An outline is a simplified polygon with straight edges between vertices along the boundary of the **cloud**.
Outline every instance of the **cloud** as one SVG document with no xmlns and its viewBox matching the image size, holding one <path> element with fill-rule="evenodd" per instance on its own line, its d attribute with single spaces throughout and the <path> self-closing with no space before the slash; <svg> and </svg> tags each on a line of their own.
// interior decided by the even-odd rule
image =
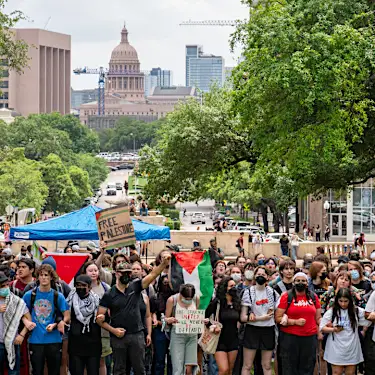
<svg viewBox="0 0 375 375">
<path fill-rule="evenodd" d="M 47 27 L 48 30 L 64 33 L 72 36 L 72 67 L 87 66 L 95 68 L 101 66 L 107 67 L 112 49 L 119 43 L 121 29 L 125 20 L 128 29 L 130 43 L 137 49 L 141 64 L 141 69 L 148 70 L 154 67 L 173 70 L 174 84 L 184 84 L 185 70 L 185 44 L 198 44 L 203 45 L 205 52 L 225 56 L 227 65 L 233 66 L 238 56 L 231 56 L 228 41 L 233 28 L 229 27 L 183 27 L 178 24 L 184 20 L 227 19 L 245 19 L 248 15 L 248 10 L 237 0 L 108 0 L 104 2 L 99 0 L 13 0 L 6 7 L 7 11 L 18 9 L 22 10 L 33 22 L 22 21 L 18 27 L 44 28 L 47 20 L 51 17 Z M 72 86 L 76 89 L 97 87 L 97 76 L 72 76 Z"/>
</svg>

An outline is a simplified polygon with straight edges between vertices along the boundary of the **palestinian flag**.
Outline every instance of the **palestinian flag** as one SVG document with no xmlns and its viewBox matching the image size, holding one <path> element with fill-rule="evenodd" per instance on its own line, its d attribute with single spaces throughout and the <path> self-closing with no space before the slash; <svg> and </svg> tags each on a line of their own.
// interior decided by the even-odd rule
<svg viewBox="0 0 375 375">
<path fill-rule="evenodd" d="M 71 254 L 63 253 L 54 253 L 52 252 L 45 255 L 50 256 L 55 260 L 56 264 L 56 272 L 60 278 L 68 284 L 68 285 L 73 286 L 74 282 L 74 279 L 76 275 L 80 274 L 81 269 L 84 264 L 88 259 L 88 254 L 82 253 L 75 253 Z"/>
<path fill-rule="evenodd" d="M 173 291 L 178 294 L 181 284 L 194 284 L 196 291 L 196 295 L 200 296 L 200 304 L 199 309 L 206 309 L 212 299 L 214 287 L 213 283 L 212 270 L 209 253 L 206 251 L 198 251 L 194 252 L 177 252 L 172 254 L 170 269 L 170 279 Z"/>
</svg>

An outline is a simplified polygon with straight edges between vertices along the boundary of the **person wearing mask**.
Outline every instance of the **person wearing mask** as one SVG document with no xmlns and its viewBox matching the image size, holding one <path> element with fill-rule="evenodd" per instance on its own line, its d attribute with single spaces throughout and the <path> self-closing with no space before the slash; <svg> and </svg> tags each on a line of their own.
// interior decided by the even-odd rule
<svg viewBox="0 0 375 375">
<path fill-rule="evenodd" d="M 342 288 L 337 293 L 332 308 L 325 313 L 320 323 L 320 329 L 323 333 L 328 335 L 323 359 L 332 365 L 333 374 L 339 374 L 354 375 L 356 372 L 356 365 L 364 361 L 358 331 L 358 326 L 367 326 L 371 324 L 365 317 L 365 311 L 361 308 L 355 307 L 351 290 L 347 288 Z"/>
<path fill-rule="evenodd" d="M 246 258 L 242 256 L 239 256 L 236 258 L 235 265 L 241 269 L 241 271 L 243 271 L 246 264 Z"/>
<path fill-rule="evenodd" d="M 20 347 L 23 343 L 29 327 L 31 330 L 35 326 L 31 321 L 31 317 L 28 308 L 22 299 L 14 294 L 10 291 L 8 278 L 4 272 L 0 272 L 0 324 L 2 328 L 0 332 L 0 365 L 2 370 L 7 369 L 8 375 L 19 375 L 21 366 Z M 21 321 L 26 324 L 19 333 L 19 328 Z"/>
<path fill-rule="evenodd" d="M 281 296 L 278 307 L 276 311 L 276 322 L 280 324 L 280 335 L 279 339 L 280 351 L 280 355 L 282 363 L 283 375 L 313 375 L 316 361 L 318 328 L 321 318 L 321 308 L 319 300 L 316 294 L 309 291 L 308 286 L 308 278 L 306 274 L 302 272 L 297 272 L 294 277 L 294 285 L 292 289 Z"/>
<path fill-rule="evenodd" d="M 113 353 L 114 370 L 114 374 L 125 374 L 127 369 L 132 367 L 135 375 L 144 375 L 144 367 L 145 344 L 144 339 L 144 324 L 139 307 L 142 299 L 142 290 L 147 288 L 164 270 L 169 263 L 171 255 L 165 251 L 162 262 L 158 267 L 156 267 L 144 278 L 131 281 L 131 266 L 127 263 L 120 263 L 116 269 L 116 285 L 106 292 L 100 302 L 97 320 L 98 324 L 111 333 L 111 345 Z M 111 319 L 111 325 L 105 321 L 105 314 L 109 312 Z"/>
<path fill-rule="evenodd" d="M 264 254 L 262 253 L 256 253 L 254 259 L 256 264 L 259 265 L 264 265 L 266 258 Z"/>
<path fill-rule="evenodd" d="M 364 272 L 364 276 L 368 278 L 369 278 L 371 274 L 373 271 L 373 269 L 372 264 L 366 263 L 364 263 L 363 268 Z"/>
<path fill-rule="evenodd" d="M 198 368 L 197 348 L 198 340 L 198 334 L 177 334 L 174 326 L 178 321 L 175 316 L 176 309 L 180 308 L 184 309 L 195 310 L 199 308 L 199 297 L 195 295 L 195 287 L 190 284 L 183 284 L 180 288 L 180 292 L 170 297 L 167 302 L 166 311 L 166 323 L 172 326 L 170 334 L 170 350 L 173 375 L 196 375 Z M 220 329 L 216 328 L 215 333 L 220 333 Z"/>
<path fill-rule="evenodd" d="M 105 251 L 105 247 L 101 246 L 100 247 L 100 253 L 98 257 L 95 262 L 99 269 L 100 274 L 99 275 L 101 280 L 105 282 L 107 284 L 111 286 L 115 285 L 116 281 L 116 276 L 115 272 L 105 270 L 102 266 L 102 264 L 104 257 L 106 253 Z M 117 265 L 128 262 L 128 259 L 125 254 L 121 253 L 118 253 L 114 255 L 112 265 L 113 270 L 116 270 Z"/>
<path fill-rule="evenodd" d="M 291 237 L 291 257 L 295 262 L 297 259 L 297 255 L 300 243 L 298 235 L 299 234 L 293 233 Z"/>
<path fill-rule="evenodd" d="M 159 279 L 157 288 L 158 292 L 150 301 L 153 324 L 152 340 L 154 345 L 154 369 L 155 375 L 165 375 L 165 366 L 167 363 L 167 375 L 172 375 L 172 369 L 171 360 L 169 352 L 169 346 L 170 342 L 163 330 L 163 321 L 165 316 L 167 300 L 173 293 L 170 287 L 169 282 L 168 275 L 162 275 Z"/>
<path fill-rule="evenodd" d="M 282 261 L 280 262 L 279 271 L 281 278 L 273 287 L 278 294 L 280 295 L 285 292 L 291 290 L 293 286 L 293 278 L 295 273 L 296 265 L 294 261 L 292 260 L 288 260 L 286 261 Z"/>
<path fill-rule="evenodd" d="M 352 280 L 352 284 L 358 289 L 362 296 L 363 295 L 367 294 L 372 290 L 370 281 L 364 276 L 363 271 L 362 265 L 357 261 L 350 260 L 348 264 L 348 270 L 351 274 Z"/>
<path fill-rule="evenodd" d="M 358 290 L 352 285 L 352 281 L 351 274 L 346 271 L 340 271 L 333 284 L 333 286 L 330 286 L 328 290 L 321 297 L 321 303 L 322 313 L 324 314 L 328 309 L 332 308 L 337 294 L 339 290 L 343 288 L 347 288 L 351 290 L 352 296 L 356 306 L 360 306 L 362 301 L 361 297 Z"/>
<path fill-rule="evenodd" d="M 89 269 L 88 273 L 77 276 L 74 283 L 75 287 L 71 291 L 67 299 L 67 302 L 70 308 L 71 318 L 71 323 L 68 336 L 69 370 L 71 375 L 84 375 L 86 370 L 89 375 L 99 375 L 102 350 L 101 329 L 95 322 L 99 304 L 99 295 L 92 290 L 93 272 Z M 86 269 L 91 267 L 93 265 L 89 265 Z M 97 283 L 97 279 L 93 282 Z"/>
<path fill-rule="evenodd" d="M 216 293 L 216 297 L 210 304 L 206 310 L 205 314 L 206 318 L 210 318 L 212 316 L 216 317 L 216 311 L 219 310 L 218 320 L 222 325 L 221 331 L 218 344 L 215 355 L 215 359 L 218 367 L 218 374 L 223 375 L 232 374 L 237 356 L 239 343 L 238 334 L 238 324 L 240 320 L 240 313 L 241 303 L 235 286 L 235 282 L 229 277 L 225 277 L 219 284 Z"/>
<path fill-rule="evenodd" d="M 17 289 L 23 292 L 28 284 L 33 282 L 34 281 L 33 274 L 35 270 L 35 263 L 32 259 L 24 258 L 16 262 L 17 266 L 17 279 L 10 283 L 10 286 L 11 290 Z"/>
<path fill-rule="evenodd" d="M 38 269 L 37 274 L 38 286 L 32 290 L 26 292 L 23 298 L 32 316 L 32 322 L 36 324 L 35 328 L 32 331 L 29 340 L 30 356 L 33 375 L 44 375 L 44 363 L 47 361 L 48 375 L 58 375 L 60 372 L 60 368 L 62 352 L 62 335 L 64 334 L 65 326 L 69 324 L 70 318 L 69 306 L 67 304 L 63 294 L 57 292 L 55 283 L 58 281 L 57 275 L 51 265 L 47 264 L 42 264 Z"/>
<path fill-rule="evenodd" d="M 281 250 L 283 256 L 288 256 L 289 250 L 289 240 L 286 234 L 282 234 L 282 236 L 279 241 Z"/>
<path fill-rule="evenodd" d="M 210 257 L 211 265 L 213 269 L 219 260 L 223 260 L 224 258 L 224 253 L 222 249 L 217 247 L 217 243 L 215 238 L 212 238 L 210 241 L 210 246 L 208 249 L 208 250 Z"/>
<path fill-rule="evenodd" d="M 90 261 L 85 263 L 82 269 L 82 274 L 90 277 L 91 281 L 90 287 L 90 291 L 96 294 L 100 300 L 103 296 L 110 288 L 110 286 L 100 280 L 98 267 L 94 261 Z M 101 345 L 102 351 L 100 361 L 100 375 L 106 375 L 106 357 L 112 354 L 110 343 L 110 339 L 109 332 L 101 328 Z"/>
<path fill-rule="evenodd" d="M 327 291 L 329 286 L 330 286 L 330 282 L 328 278 L 327 267 L 325 263 L 313 261 L 309 269 L 310 278 L 309 283 L 309 287 L 310 291 L 316 293 L 319 298 Z"/>
<path fill-rule="evenodd" d="M 32 259 L 31 253 L 28 250 L 25 246 L 21 246 L 20 252 L 15 258 L 16 262 L 17 261 L 21 259 Z M 31 248 L 30 249 L 31 251 Z"/>
<path fill-rule="evenodd" d="M 274 258 L 269 258 L 267 259 L 266 259 L 264 264 L 267 269 L 268 270 L 270 274 L 276 272 L 276 270 L 278 263 L 276 259 Z"/>
<path fill-rule="evenodd" d="M 231 270 L 230 276 L 234 281 L 236 283 L 236 287 L 240 292 L 244 287 L 244 286 L 242 282 L 242 272 L 240 268 L 236 266 L 233 266 Z"/>
<path fill-rule="evenodd" d="M 221 277 L 225 275 L 226 267 L 225 261 L 221 260 L 220 260 L 215 264 L 214 271 L 214 275 L 218 276 L 222 276 Z"/>
<path fill-rule="evenodd" d="M 274 314 L 279 296 L 271 287 L 266 286 L 268 278 L 267 269 L 263 266 L 259 266 L 254 270 L 254 275 L 256 284 L 245 290 L 242 297 L 241 322 L 246 324 L 243 346 L 243 364 L 241 374 L 248 375 L 252 368 L 257 351 L 261 351 L 262 360 L 261 361 L 264 375 L 272 375 L 272 369 L 271 364 L 273 351 L 276 345 L 275 338 L 275 325 Z"/>
<path fill-rule="evenodd" d="M 242 232 L 241 231 L 240 236 L 236 241 L 236 247 L 238 250 L 240 256 L 244 256 L 244 233 Z"/>
<path fill-rule="evenodd" d="M 244 269 L 244 283 L 245 287 L 247 287 L 253 284 L 254 274 L 255 265 L 251 263 L 247 263 Z"/>
</svg>

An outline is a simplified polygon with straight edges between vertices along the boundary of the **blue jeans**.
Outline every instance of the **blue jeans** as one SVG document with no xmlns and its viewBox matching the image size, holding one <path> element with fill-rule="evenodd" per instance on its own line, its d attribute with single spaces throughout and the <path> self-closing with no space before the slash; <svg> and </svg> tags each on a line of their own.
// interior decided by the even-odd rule
<svg viewBox="0 0 375 375">
<path fill-rule="evenodd" d="M 171 360 L 168 349 L 169 345 L 169 341 L 165 335 L 165 333 L 161 331 L 161 327 L 157 326 L 159 327 L 154 328 L 153 331 L 154 356 L 154 371 L 155 375 L 164 375 L 165 363 L 165 358 L 167 354 L 167 375 L 172 375 L 172 369 Z"/>
<path fill-rule="evenodd" d="M 8 365 L 7 354 L 4 343 L 0 343 L 0 364 L 1 368 L 4 368 L 4 362 L 6 365 L 7 370 L 8 368 L 8 375 L 19 375 L 20 373 L 20 347 L 19 345 L 15 345 L 15 352 L 16 358 L 15 365 L 13 370 L 10 370 Z"/>
<path fill-rule="evenodd" d="M 209 364 L 209 375 L 218 375 L 218 368 L 214 355 L 210 355 L 208 356 Z"/>
<path fill-rule="evenodd" d="M 140 208 L 140 216 L 148 216 L 148 208 Z"/>
</svg>

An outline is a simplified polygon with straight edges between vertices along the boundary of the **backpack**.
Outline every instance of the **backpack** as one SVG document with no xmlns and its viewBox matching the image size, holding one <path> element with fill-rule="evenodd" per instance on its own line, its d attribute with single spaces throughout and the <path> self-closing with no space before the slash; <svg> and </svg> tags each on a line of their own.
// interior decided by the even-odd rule
<svg viewBox="0 0 375 375">
<path fill-rule="evenodd" d="M 279 281 L 276 285 L 279 287 L 282 293 L 286 292 L 287 290 L 284 283 L 282 282 L 284 281 Z"/>
<path fill-rule="evenodd" d="M 61 315 L 61 312 L 59 311 L 58 304 L 58 297 L 59 293 L 54 289 L 50 289 L 54 291 L 54 299 L 53 297 L 54 303 L 54 321 L 57 322 L 61 320 L 61 319 L 58 319 L 58 314 L 59 315 Z M 31 293 L 30 308 L 30 313 L 32 316 L 32 311 L 35 303 L 36 297 L 37 287 L 34 287 Z M 61 318 L 61 316 L 59 316 L 59 318 Z"/>
<path fill-rule="evenodd" d="M 293 291 L 294 290 L 289 290 L 288 293 L 287 307 L 284 314 L 286 314 L 294 298 Z M 310 295 L 312 302 L 313 300 L 314 307 L 316 304 L 316 297 L 317 297 L 315 293 L 313 293 Z"/>
</svg>

